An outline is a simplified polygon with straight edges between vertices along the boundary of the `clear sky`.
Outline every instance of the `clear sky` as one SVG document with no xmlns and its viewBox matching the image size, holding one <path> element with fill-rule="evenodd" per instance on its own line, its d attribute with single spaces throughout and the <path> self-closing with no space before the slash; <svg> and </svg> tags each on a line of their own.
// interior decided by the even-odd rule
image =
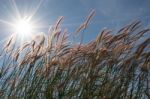
<svg viewBox="0 0 150 99">
<path fill-rule="evenodd" d="M 84 34 L 85 38 L 85 41 L 90 41 L 90 40 L 95 38 L 99 31 L 106 27 L 112 29 L 112 30 L 116 30 L 132 21 L 137 20 L 137 19 L 142 21 L 143 25 L 147 27 L 150 27 L 150 0 L 0 0 L 0 37 L 1 41 L 13 32 L 10 28 L 10 24 L 12 21 L 17 19 L 18 14 L 20 14 L 22 18 L 23 17 L 27 16 L 32 16 L 32 21 L 34 21 L 37 25 L 41 26 L 35 31 L 41 32 L 45 32 L 45 34 L 48 30 L 48 27 L 53 24 L 57 19 L 60 16 L 64 16 L 63 27 L 65 27 L 69 29 L 67 30 L 71 33 L 81 24 L 92 9 L 96 9 L 96 14 L 92 20 L 88 27 L 85 31 L 86 33 Z"/>
</svg>

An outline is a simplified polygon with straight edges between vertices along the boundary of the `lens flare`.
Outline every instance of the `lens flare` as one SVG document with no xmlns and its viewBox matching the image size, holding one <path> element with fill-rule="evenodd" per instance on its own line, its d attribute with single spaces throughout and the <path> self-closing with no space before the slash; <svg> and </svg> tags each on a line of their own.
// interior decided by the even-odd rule
<svg viewBox="0 0 150 99">
<path fill-rule="evenodd" d="M 31 34 L 33 31 L 33 26 L 31 22 L 27 19 L 22 19 L 18 20 L 14 25 L 14 28 L 16 33 L 22 36 L 27 36 L 31 35 Z"/>
</svg>

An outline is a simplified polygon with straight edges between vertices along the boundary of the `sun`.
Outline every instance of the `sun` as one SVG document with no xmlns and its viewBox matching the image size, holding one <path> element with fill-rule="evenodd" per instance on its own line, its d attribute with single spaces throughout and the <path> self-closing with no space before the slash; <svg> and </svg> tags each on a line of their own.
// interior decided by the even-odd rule
<svg viewBox="0 0 150 99">
<path fill-rule="evenodd" d="M 25 18 L 21 19 L 15 21 L 17 22 L 14 22 L 14 29 L 15 33 L 16 33 L 22 37 L 25 38 L 26 37 L 30 37 L 31 36 L 34 29 L 34 25 L 31 23 L 29 19 Z"/>
<path fill-rule="evenodd" d="M 31 23 L 28 22 L 30 21 L 23 19 L 21 20 L 19 20 L 18 23 L 17 22 L 15 26 L 16 32 L 21 33 L 31 33 L 32 31 L 32 27 Z"/>
</svg>

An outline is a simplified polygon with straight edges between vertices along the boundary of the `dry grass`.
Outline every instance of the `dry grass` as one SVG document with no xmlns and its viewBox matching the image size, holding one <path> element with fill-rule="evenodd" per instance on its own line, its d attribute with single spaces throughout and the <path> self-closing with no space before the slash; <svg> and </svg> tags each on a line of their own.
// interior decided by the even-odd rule
<svg viewBox="0 0 150 99">
<path fill-rule="evenodd" d="M 49 29 L 49 34 L 47 35 L 42 34 L 37 37 L 30 42 L 26 43 L 18 48 L 15 44 L 12 36 L 5 45 L 3 51 L 1 60 L 2 64 L 0 74 L 0 97 L 3 99 L 38 99 L 36 98 L 45 99 L 53 99 L 51 98 L 57 99 L 61 98 L 66 99 L 94 99 L 150 99 L 150 51 L 150 38 L 143 36 L 147 33 L 149 33 L 150 29 L 145 29 L 141 28 L 141 22 L 137 21 L 133 22 L 119 30 L 116 34 L 111 32 L 113 31 L 105 29 L 98 35 L 96 39 L 86 44 L 78 44 L 70 45 L 68 38 L 68 34 L 66 30 L 62 31 L 60 28 L 63 17 L 60 17 L 54 26 Z M 77 29 L 76 33 L 78 33 L 86 28 L 89 22 L 95 13 L 95 11 L 92 11 L 83 24 Z"/>
</svg>

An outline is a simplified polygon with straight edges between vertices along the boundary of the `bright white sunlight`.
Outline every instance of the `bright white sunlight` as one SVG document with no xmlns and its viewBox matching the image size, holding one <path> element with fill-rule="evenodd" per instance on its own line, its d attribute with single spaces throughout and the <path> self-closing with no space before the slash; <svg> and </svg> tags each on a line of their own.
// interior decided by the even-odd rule
<svg viewBox="0 0 150 99">
<path fill-rule="evenodd" d="M 31 36 L 32 33 L 34 29 L 34 27 L 32 23 L 29 19 L 25 18 L 18 20 L 15 22 L 13 27 L 15 32 L 19 35 L 24 38 L 24 37 L 28 37 Z"/>
</svg>

